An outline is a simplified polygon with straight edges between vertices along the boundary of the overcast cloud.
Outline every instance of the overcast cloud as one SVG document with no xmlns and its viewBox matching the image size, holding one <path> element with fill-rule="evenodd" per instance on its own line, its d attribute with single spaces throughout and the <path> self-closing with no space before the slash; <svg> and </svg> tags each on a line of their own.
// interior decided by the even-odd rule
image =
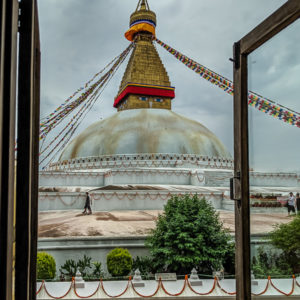
<svg viewBox="0 0 300 300">
<path fill-rule="evenodd" d="M 110 61 L 127 47 L 129 42 L 124 38 L 124 33 L 128 28 L 130 14 L 135 10 L 138 0 L 39 0 L 39 8 L 42 60 L 41 115 L 45 116 L 52 111 Z M 285 2 L 281 0 L 205 0 L 148 0 L 150 7 L 157 15 L 157 37 L 181 52 L 222 75 L 232 80 L 232 64 L 229 60 L 232 55 L 232 45 Z M 232 97 L 203 79 L 194 73 L 157 45 L 158 50 L 169 75 L 172 85 L 176 87 L 176 97 L 173 101 L 173 111 L 199 121 L 217 135 L 233 155 L 233 116 Z M 300 112 L 300 46 L 299 37 L 300 21 L 298 21 L 249 57 L 250 70 L 249 77 L 250 89 L 291 108 Z M 285 171 L 300 170 L 300 129 L 286 124 L 250 107 L 250 148 L 251 166 L 256 170 L 281 170 Z M 77 134 L 91 124 L 116 112 L 112 106 L 125 68 L 126 62 L 119 70 L 105 90 L 95 106 L 81 126 Z"/>
</svg>

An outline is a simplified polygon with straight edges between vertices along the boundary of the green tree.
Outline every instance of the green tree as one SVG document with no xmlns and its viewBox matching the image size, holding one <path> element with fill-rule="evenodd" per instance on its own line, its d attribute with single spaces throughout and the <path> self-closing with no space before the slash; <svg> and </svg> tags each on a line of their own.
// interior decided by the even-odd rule
<svg viewBox="0 0 300 300">
<path fill-rule="evenodd" d="M 37 278 L 40 279 L 46 280 L 47 279 L 52 279 L 55 277 L 56 271 L 56 264 L 55 260 L 52 255 L 49 254 L 45 252 L 38 252 L 37 255 Z"/>
<path fill-rule="evenodd" d="M 205 198 L 199 199 L 197 195 L 190 197 L 188 194 L 183 196 L 173 196 L 167 203 L 164 208 L 164 213 L 158 217 L 155 228 L 147 239 L 146 244 L 153 258 L 153 262 L 158 271 L 164 271 L 175 272 L 178 274 L 188 274 L 195 266 L 198 272 L 211 274 L 213 269 L 217 269 L 226 264 L 226 258 L 234 258 L 234 248 L 230 242 L 230 235 L 223 227 L 218 214 L 210 203 L 205 200 Z"/>
<path fill-rule="evenodd" d="M 288 264 L 292 269 L 294 273 L 300 273 L 300 216 L 297 216 L 290 222 L 286 224 L 281 224 L 276 226 L 274 230 L 270 233 L 269 237 L 270 237 L 271 244 L 282 251 Z"/>
</svg>

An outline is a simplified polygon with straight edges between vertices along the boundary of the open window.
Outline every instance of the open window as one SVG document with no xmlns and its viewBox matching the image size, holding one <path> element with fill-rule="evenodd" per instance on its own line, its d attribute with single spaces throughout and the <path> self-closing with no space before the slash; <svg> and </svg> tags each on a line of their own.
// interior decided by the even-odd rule
<svg viewBox="0 0 300 300">
<path fill-rule="evenodd" d="M 36 265 L 37 221 L 38 165 L 39 109 L 39 79 L 40 61 L 39 30 L 36 0 L 2 0 L 0 14 L 1 41 L 0 66 L 1 77 L 0 90 L 0 156 L 0 182 L 1 186 L 0 215 L 1 228 L 0 245 L 0 258 L 1 266 L 0 299 L 34 299 L 36 287 Z M 235 201 L 237 254 L 236 258 L 237 276 L 237 299 L 251 299 L 250 261 L 250 207 L 249 198 L 250 194 L 249 171 L 249 137 L 255 128 L 249 127 L 248 106 L 248 67 L 252 55 L 257 49 L 262 49 L 263 45 L 293 23 L 299 22 L 300 10 L 300 2 L 296 0 L 290 0 L 277 11 L 234 45 L 234 73 L 235 95 L 234 101 L 235 121 L 235 165 L 233 187 L 233 197 Z M 18 82 L 18 96 L 14 93 Z M 250 125 L 255 122 L 250 115 Z M 15 157 L 15 150 L 16 146 L 18 151 Z M 17 288 L 13 281 L 18 282 Z M 286 178 L 293 176 L 292 172 Z"/>
<path fill-rule="evenodd" d="M 290 59 L 299 62 L 299 51 L 293 51 L 297 48 L 293 43 L 289 46 L 289 39 L 294 35 L 293 41 L 296 40 L 296 27 L 299 28 L 300 2 L 296 0 L 289 0 L 281 7 L 245 36 L 234 45 L 234 84 L 235 88 L 234 101 L 234 158 L 235 162 L 233 184 L 233 193 L 232 197 L 236 202 L 235 208 L 236 230 L 236 271 L 237 299 L 251 299 L 251 286 L 250 215 L 250 196 L 256 195 L 255 186 L 258 191 L 257 194 L 263 198 L 267 196 L 280 197 L 280 191 L 284 196 L 292 187 L 293 176 L 297 178 L 297 170 L 299 170 L 300 162 L 299 154 L 293 154 L 293 147 L 299 148 L 299 139 L 294 138 L 297 133 L 299 138 L 299 128 L 287 120 L 286 124 L 277 120 L 271 120 L 266 122 L 248 110 L 250 91 L 258 88 L 263 93 L 268 93 L 267 97 L 277 97 L 278 102 L 282 101 L 282 106 L 289 106 L 299 111 L 299 104 L 293 94 L 299 87 L 299 72 L 293 81 L 283 76 L 281 81 L 277 80 L 282 73 L 290 74 L 295 71 L 296 63 L 289 63 Z M 274 180 L 274 190 L 263 191 L 263 180 Z M 271 110 L 261 108 L 267 113 L 265 118 L 270 118 Z M 271 57 L 276 57 L 279 61 L 272 63 Z M 276 80 L 274 76 L 274 68 L 278 68 L 276 72 Z M 271 105 L 277 105 L 271 101 Z M 281 114 L 279 118 L 285 118 Z M 268 172 L 262 172 L 267 168 Z M 260 179 L 254 178 L 260 175 Z M 298 184 L 296 179 L 294 186 Z M 278 180 L 277 175 L 282 178 Z M 260 182 L 255 184 L 255 180 Z M 285 143 L 286 138 L 289 142 Z M 293 158 L 293 162 L 289 162 Z"/>
</svg>

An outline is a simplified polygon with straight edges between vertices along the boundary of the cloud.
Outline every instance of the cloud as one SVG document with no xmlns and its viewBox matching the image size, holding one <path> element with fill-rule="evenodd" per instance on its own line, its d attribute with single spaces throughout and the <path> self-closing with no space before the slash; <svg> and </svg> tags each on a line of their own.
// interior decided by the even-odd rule
<svg viewBox="0 0 300 300">
<path fill-rule="evenodd" d="M 45 115 L 53 110 L 128 46 L 128 42 L 123 36 L 129 25 L 129 16 L 136 9 L 137 0 L 39 0 L 42 61 L 41 104 L 41 114 Z M 232 64 L 229 60 L 232 55 L 233 44 L 284 3 L 282 0 L 254 0 L 250 1 L 228 0 L 203 1 L 199 0 L 148 0 L 150 7 L 157 15 L 157 34 L 158 38 L 200 63 L 232 80 Z M 173 102 L 174 111 L 201 122 L 218 136 L 233 154 L 233 98 L 195 74 L 160 47 L 156 45 L 163 62 L 168 72 L 171 82 L 176 88 L 176 97 Z M 299 111 L 300 46 L 295 35 L 300 25 L 298 21 L 249 57 L 249 82 L 251 89 L 292 108 Z M 300 146 L 299 129 L 283 123 L 250 107 L 251 146 L 252 163 L 259 169 L 300 170 L 299 150 Z M 113 114 L 116 110 L 112 107 L 125 67 L 125 63 L 111 81 L 101 96 L 95 107 L 81 125 L 79 133 L 92 123 Z"/>
</svg>

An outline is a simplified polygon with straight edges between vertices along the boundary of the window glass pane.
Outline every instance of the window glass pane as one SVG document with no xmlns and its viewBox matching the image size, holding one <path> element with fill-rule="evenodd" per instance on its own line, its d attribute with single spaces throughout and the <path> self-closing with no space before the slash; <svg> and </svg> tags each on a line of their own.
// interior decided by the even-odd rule
<svg viewBox="0 0 300 300">
<path fill-rule="evenodd" d="M 265 289 L 269 275 L 274 284 L 281 291 L 288 293 L 292 290 L 292 275 L 300 272 L 299 240 L 295 238 L 294 232 L 299 232 L 300 228 L 296 214 L 300 212 L 300 207 L 296 208 L 296 197 L 300 190 L 300 113 L 300 44 L 297 40 L 300 28 L 300 22 L 298 20 L 251 54 L 248 61 L 249 71 L 249 90 L 256 93 L 250 101 L 252 107 L 249 107 L 249 138 L 250 174 L 251 234 L 252 273 L 255 278 L 252 282 L 252 293 L 259 293 Z"/>
</svg>

